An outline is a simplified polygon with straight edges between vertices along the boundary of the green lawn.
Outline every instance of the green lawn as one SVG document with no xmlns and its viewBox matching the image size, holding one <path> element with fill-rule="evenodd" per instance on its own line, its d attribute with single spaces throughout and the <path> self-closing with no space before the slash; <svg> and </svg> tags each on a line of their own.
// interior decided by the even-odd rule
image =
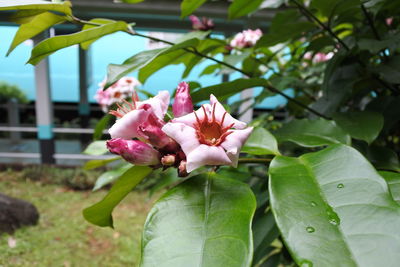
<svg viewBox="0 0 400 267">
<path fill-rule="evenodd" d="M 32 202 L 39 210 L 40 216 L 39 225 L 17 230 L 12 237 L 16 240 L 16 245 L 13 249 L 8 246 L 9 235 L 0 235 L 0 267 L 7 266 L 128 266 L 136 266 L 139 260 L 141 229 L 151 204 L 145 192 L 133 192 L 113 211 L 115 230 L 107 228 L 101 228 L 87 223 L 81 215 L 82 209 L 97 202 L 105 195 L 106 191 L 95 192 L 87 191 L 74 191 L 61 185 L 44 184 L 40 182 L 21 179 L 19 172 L 7 172 L 0 172 L 0 192 Z"/>
</svg>

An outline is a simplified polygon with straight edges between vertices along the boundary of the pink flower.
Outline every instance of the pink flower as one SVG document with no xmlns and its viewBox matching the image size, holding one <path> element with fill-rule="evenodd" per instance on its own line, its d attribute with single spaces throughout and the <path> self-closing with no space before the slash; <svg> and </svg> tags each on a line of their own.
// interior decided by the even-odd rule
<svg viewBox="0 0 400 267">
<path fill-rule="evenodd" d="M 200 20 L 197 16 L 194 15 L 188 16 L 192 23 L 192 27 L 194 30 L 207 31 L 213 29 L 215 25 L 211 19 L 204 17 L 203 16 Z"/>
<path fill-rule="evenodd" d="M 168 91 L 160 91 L 156 96 L 147 100 L 140 102 L 136 94 L 132 97 L 133 103 L 125 102 L 126 106 L 119 106 L 119 109 L 116 111 L 111 111 L 110 114 L 112 114 L 119 118 L 115 123 L 109 130 L 109 132 L 112 138 L 120 138 L 127 139 L 138 138 L 142 137 L 140 126 L 145 127 L 144 123 L 148 121 L 149 116 L 154 113 L 155 117 L 156 117 L 162 121 L 168 109 L 169 101 L 170 97 Z"/>
<path fill-rule="evenodd" d="M 234 48 L 241 49 L 254 46 L 261 37 L 263 33 L 260 29 L 253 30 L 249 29 L 236 34 L 230 43 L 230 46 Z"/>
<path fill-rule="evenodd" d="M 180 117 L 189 113 L 193 112 L 193 105 L 191 97 L 189 93 L 189 87 L 188 83 L 184 82 L 181 82 L 178 86 L 177 91 L 176 89 L 176 94 L 173 105 L 172 106 L 172 110 L 175 117 Z"/>
<path fill-rule="evenodd" d="M 174 119 L 165 125 L 162 129 L 165 133 L 176 141 L 181 147 L 186 156 L 186 170 L 190 172 L 204 165 L 226 165 L 237 166 L 240 150 L 252 131 L 252 127 L 246 127 L 246 123 L 237 120 L 232 117 L 217 100 L 214 95 L 210 95 L 210 104 L 205 104 L 198 110 L 184 116 Z"/>
<path fill-rule="evenodd" d="M 96 93 L 94 97 L 101 107 L 104 112 L 107 112 L 110 106 L 116 103 L 122 102 L 125 99 L 129 97 L 134 93 L 135 93 L 135 89 L 140 83 L 138 80 L 132 77 L 123 77 L 111 86 L 104 91 L 104 87 L 106 82 L 105 78 L 99 85 L 99 88 Z"/>
<path fill-rule="evenodd" d="M 144 143 L 138 140 L 126 140 L 119 138 L 115 138 L 107 141 L 107 147 L 111 153 L 119 155 L 127 161 L 133 164 L 138 165 L 156 165 L 160 164 L 160 153 L 147 144 Z"/>
</svg>

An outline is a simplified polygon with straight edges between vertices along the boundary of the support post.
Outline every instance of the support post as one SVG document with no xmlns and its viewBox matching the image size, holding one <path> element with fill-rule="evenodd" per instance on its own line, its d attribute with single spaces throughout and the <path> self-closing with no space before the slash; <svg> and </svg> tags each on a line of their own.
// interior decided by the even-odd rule
<svg viewBox="0 0 400 267">
<path fill-rule="evenodd" d="M 51 97 L 51 89 L 49 73 L 49 58 L 44 58 L 41 62 L 36 65 L 34 69 L 35 75 L 36 99 L 35 107 L 36 111 L 36 121 L 38 132 L 37 134 L 39 142 L 41 158 L 41 163 L 50 164 L 54 164 L 55 162 L 54 156 L 55 152 L 55 146 L 53 130 L 53 109 Z M 35 45 L 48 36 L 49 32 L 45 30 L 45 32 L 35 37 L 34 40 Z"/>
<path fill-rule="evenodd" d="M 15 99 L 13 98 L 8 101 L 8 118 L 9 126 L 12 127 L 18 127 L 20 123 L 20 119 L 18 105 L 18 101 Z M 19 132 L 10 132 L 10 139 L 12 144 L 16 144 L 20 142 L 21 138 L 21 133 Z"/>
<path fill-rule="evenodd" d="M 91 76 L 91 65 L 90 50 L 84 50 L 79 47 L 78 49 L 79 51 L 79 110 L 80 124 L 81 128 L 88 128 L 89 124 L 90 114 L 90 105 L 88 97 L 88 89 L 92 81 Z M 81 137 L 81 146 L 85 146 L 89 143 L 91 139 L 90 135 L 82 134 Z"/>
</svg>

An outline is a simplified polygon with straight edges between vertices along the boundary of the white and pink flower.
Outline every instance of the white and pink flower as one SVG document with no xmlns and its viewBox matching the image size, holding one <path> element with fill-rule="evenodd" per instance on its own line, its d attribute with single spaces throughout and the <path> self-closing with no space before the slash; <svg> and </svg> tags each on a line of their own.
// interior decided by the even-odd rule
<svg viewBox="0 0 400 267">
<path fill-rule="evenodd" d="M 140 85 L 139 81 L 133 77 L 123 77 L 104 91 L 104 87 L 106 83 L 105 79 L 99 84 L 99 88 L 96 93 L 94 97 L 104 112 L 108 112 L 109 108 L 114 104 L 119 103 L 131 96 L 135 93 L 135 88 Z"/>
<path fill-rule="evenodd" d="M 174 119 L 165 125 L 162 129 L 165 133 L 176 141 L 181 147 L 186 156 L 186 170 L 190 172 L 202 166 L 209 165 L 226 165 L 237 166 L 240 150 L 252 131 L 253 127 L 246 127 L 246 123 L 234 119 L 217 100 L 214 95 L 210 95 L 210 104 L 205 104 L 198 110 L 184 116 Z"/>
<path fill-rule="evenodd" d="M 192 24 L 192 28 L 195 30 L 204 31 L 212 30 L 214 27 L 215 26 L 213 21 L 210 19 L 206 17 L 204 17 L 200 18 L 194 15 L 190 15 L 189 18 Z"/>
<path fill-rule="evenodd" d="M 259 29 L 254 30 L 248 29 L 236 34 L 230 43 L 230 46 L 234 48 L 241 49 L 249 47 L 253 47 L 262 36 L 263 34 L 261 30 Z"/>
</svg>

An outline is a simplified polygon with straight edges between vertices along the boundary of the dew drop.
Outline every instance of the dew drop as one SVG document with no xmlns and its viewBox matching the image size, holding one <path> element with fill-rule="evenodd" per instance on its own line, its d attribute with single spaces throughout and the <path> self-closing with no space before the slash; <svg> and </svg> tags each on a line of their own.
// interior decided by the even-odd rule
<svg viewBox="0 0 400 267">
<path fill-rule="evenodd" d="M 337 188 L 344 188 L 344 185 L 341 183 L 337 185 Z"/>
<path fill-rule="evenodd" d="M 312 204 L 310 205 L 314 207 L 317 206 L 316 202 L 312 201 L 310 204 Z"/>
<path fill-rule="evenodd" d="M 327 214 L 329 218 L 329 223 L 336 226 L 340 224 L 340 219 L 335 211 L 330 207 L 327 210 Z"/>
<path fill-rule="evenodd" d="M 309 227 L 306 228 L 306 230 L 308 233 L 312 233 L 316 231 L 315 230 L 314 228 L 309 226 Z"/>
<path fill-rule="evenodd" d="M 337 224 L 338 226 L 338 221 L 336 221 L 336 220 L 332 218 L 332 219 L 329 220 L 329 224 L 330 222 L 331 224 L 336 226 Z"/>
</svg>

